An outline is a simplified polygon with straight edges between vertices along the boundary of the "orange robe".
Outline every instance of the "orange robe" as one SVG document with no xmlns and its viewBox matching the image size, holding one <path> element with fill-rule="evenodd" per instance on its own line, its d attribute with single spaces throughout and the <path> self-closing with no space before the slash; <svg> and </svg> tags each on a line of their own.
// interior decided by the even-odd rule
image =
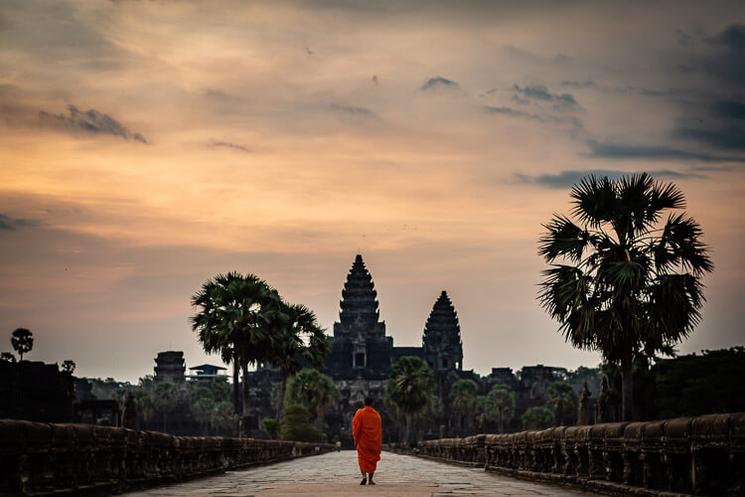
<svg viewBox="0 0 745 497">
<path fill-rule="evenodd" d="M 376 469 L 377 463 L 380 459 L 382 440 L 382 427 L 381 418 L 378 412 L 370 406 L 365 407 L 357 410 L 353 419 L 353 434 L 358 456 L 358 463 L 361 471 L 367 473 L 373 473 Z"/>
</svg>

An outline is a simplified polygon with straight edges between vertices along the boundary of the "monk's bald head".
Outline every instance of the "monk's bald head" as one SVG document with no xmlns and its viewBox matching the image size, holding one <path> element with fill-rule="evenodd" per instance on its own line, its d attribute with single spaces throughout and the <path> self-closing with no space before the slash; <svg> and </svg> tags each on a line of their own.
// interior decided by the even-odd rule
<svg viewBox="0 0 745 497">
<path fill-rule="evenodd" d="M 374 402 L 374 399 L 371 397 L 366 397 L 364 400 L 364 405 L 367 406 L 372 406 Z"/>
</svg>

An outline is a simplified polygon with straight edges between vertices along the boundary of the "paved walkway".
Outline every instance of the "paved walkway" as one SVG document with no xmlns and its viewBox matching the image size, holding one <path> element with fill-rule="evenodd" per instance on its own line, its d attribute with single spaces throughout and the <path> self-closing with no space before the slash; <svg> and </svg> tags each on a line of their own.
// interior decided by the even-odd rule
<svg viewBox="0 0 745 497">
<path fill-rule="evenodd" d="M 352 451 L 319 455 L 273 465 L 226 473 L 221 475 L 124 495 L 130 497 L 201 496 L 228 497 L 293 497 L 297 496 L 316 497 L 367 497 L 371 496 L 392 497 L 496 497 L 504 496 L 525 497 L 543 496 L 560 497 L 587 497 L 595 495 L 555 486 L 551 486 L 513 479 L 486 472 L 482 469 L 468 468 L 384 452 L 375 478 L 378 485 L 362 487 L 358 484 L 361 476 L 357 473 L 356 454 Z"/>
</svg>

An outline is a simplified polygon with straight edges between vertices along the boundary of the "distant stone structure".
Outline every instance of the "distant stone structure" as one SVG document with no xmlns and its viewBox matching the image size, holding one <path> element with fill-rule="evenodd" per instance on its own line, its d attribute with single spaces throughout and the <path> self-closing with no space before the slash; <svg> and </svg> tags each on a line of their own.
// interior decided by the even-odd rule
<svg viewBox="0 0 745 497">
<path fill-rule="evenodd" d="M 342 289 L 339 319 L 333 326 L 332 349 L 323 371 L 335 381 L 341 397 L 337 406 L 325 415 L 330 440 L 339 439 L 348 447 L 351 443 L 350 425 L 352 416 L 365 397 L 369 395 L 379 400 L 384 422 L 389 426 L 394 426 L 382 405 L 385 388 L 392 366 L 401 356 L 418 356 L 428 363 L 433 372 L 437 387 L 436 393 L 441 406 L 439 418 L 429 420 L 429 431 L 424 435 L 430 438 L 452 434 L 456 428 L 450 426 L 449 395 L 452 384 L 460 379 L 471 379 L 479 385 L 479 393 L 484 396 L 494 384 L 506 384 L 516 392 L 516 415 L 508 427 L 512 431 L 520 428 L 519 415 L 529 407 L 546 404 L 546 390 L 555 381 L 568 379 L 567 369 L 540 365 L 525 367 L 516 375 L 510 368 L 493 368 L 491 375 L 483 378 L 474 372 L 463 369 L 463 348 L 460 325 L 456 310 L 446 290 L 439 294 L 424 325 L 421 346 L 403 347 L 394 346 L 394 338 L 386 333 L 386 323 L 381 320 L 377 293 L 372 277 L 361 256 L 357 254 Z M 272 393 L 280 379 L 279 372 L 269 364 L 261 364 L 250 377 L 252 418 L 257 420 L 273 417 Z M 395 440 L 398 434 L 388 429 L 384 435 Z"/>
<path fill-rule="evenodd" d="M 190 380 L 197 381 L 213 381 L 219 378 L 226 378 L 219 371 L 226 371 L 226 368 L 219 366 L 207 364 L 191 367 L 188 369 L 194 373 L 186 377 Z"/>
<path fill-rule="evenodd" d="M 154 381 L 163 381 L 175 383 L 181 383 L 185 381 L 185 373 L 186 369 L 185 364 L 184 355 L 182 351 L 166 351 L 158 353 L 155 359 L 156 365 L 154 369 Z"/>
</svg>

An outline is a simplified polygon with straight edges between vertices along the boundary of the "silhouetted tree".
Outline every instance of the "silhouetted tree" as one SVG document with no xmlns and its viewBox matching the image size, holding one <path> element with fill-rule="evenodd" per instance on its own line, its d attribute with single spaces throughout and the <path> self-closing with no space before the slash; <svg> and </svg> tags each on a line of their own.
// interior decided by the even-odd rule
<svg viewBox="0 0 745 497">
<path fill-rule="evenodd" d="M 478 393 L 478 386 L 475 381 L 468 379 L 459 379 L 451 387 L 449 395 L 450 407 L 457 420 L 457 430 L 460 435 L 471 430 L 472 425 L 475 420 L 477 415 Z"/>
<path fill-rule="evenodd" d="M 567 382 L 561 381 L 557 381 L 550 385 L 547 391 L 548 400 L 555 413 L 556 419 L 556 423 L 560 425 L 574 425 L 577 415 L 577 407 L 578 399 L 576 393 L 571 385 Z"/>
<path fill-rule="evenodd" d="M 206 353 L 219 353 L 224 361 L 233 365 L 234 401 L 236 413 L 241 414 L 245 412 L 248 396 L 248 367 L 251 363 L 267 361 L 274 344 L 273 326 L 283 316 L 281 312 L 282 303 L 279 294 L 263 280 L 253 274 L 243 275 L 233 272 L 224 275 L 220 274 L 203 284 L 201 288 L 192 298 L 192 305 L 199 309 L 198 313 L 192 317 L 192 328 L 197 334 Z M 239 367 L 243 374 L 243 409 L 240 408 L 239 379 Z"/>
<path fill-rule="evenodd" d="M 281 376 L 278 395 L 276 420 L 280 420 L 286 392 L 287 382 L 290 376 L 297 374 L 302 368 L 302 363 L 309 364 L 314 367 L 319 368 L 323 366 L 331 347 L 330 342 L 324 330 L 318 323 L 314 312 L 302 305 L 293 305 L 282 303 L 282 313 L 287 317 L 281 321 L 277 322 L 274 343 L 269 355 L 269 362 L 279 368 Z"/>
<path fill-rule="evenodd" d="M 13 363 L 17 362 L 15 356 L 11 353 L 7 352 L 3 352 L 1 353 L 0 354 L 0 361 Z"/>
<path fill-rule="evenodd" d="M 333 380 L 328 376 L 315 369 L 303 369 L 289 381 L 285 402 L 289 404 L 296 404 L 304 407 L 309 411 L 311 421 L 315 421 L 319 427 L 322 426 L 323 418 L 326 409 L 331 406 L 334 405 L 339 395 L 338 390 Z"/>
<path fill-rule="evenodd" d="M 310 420 L 310 414 L 304 406 L 297 404 L 289 404 L 285 410 L 282 418 L 280 422 L 280 437 L 285 440 L 312 442 L 318 442 L 324 438 L 324 434 L 315 428 Z"/>
<path fill-rule="evenodd" d="M 75 369 L 76 369 L 76 364 L 74 361 L 70 360 L 66 360 L 62 362 L 61 366 L 61 370 L 66 373 L 73 374 Z"/>
<path fill-rule="evenodd" d="M 504 433 L 505 424 L 511 420 L 515 414 L 516 397 L 514 392 L 509 386 L 502 384 L 497 384 L 492 387 L 485 400 L 485 412 L 487 419 L 497 421 L 499 433 Z"/>
<path fill-rule="evenodd" d="M 432 372 L 425 361 L 418 357 L 404 356 L 397 360 L 392 368 L 386 389 L 386 398 L 393 402 L 405 417 L 406 421 L 404 440 L 406 444 L 413 444 L 412 435 L 412 425 L 414 416 L 426 409 L 430 402 L 435 386 Z"/>
<path fill-rule="evenodd" d="M 23 355 L 31 351 L 33 347 L 34 339 L 31 331 L 24 328 L 18 328 L 12 332 L 11 343 L 13 348 L 19 355 L 19 360 L 23 361 Z"/>
<path fill-rule="evenodd" d="M 589 176 L 573 187 L 571 194 L 574 205 L 573 214 L 577 222 L 558 214 L 545 226 L 546 230 L 539 243 L 539 252 L 552 267 L 544 271 L 540 301 L 552 317 L 561 323 L 559 330 L 572 345 L 581 349 L 599 350 L 607 361 L 620 364 L 623 378 L 622 394 L 624 419 L 631 420 L 633 403 L 632 370 L 634 357 L 641 354 L 651 357 L 687 337 L 700 320 L 700 309 L 704 301 L 702 276 L 714 268 L 702 240 L 702 231 L 698 224 L 684 213 L 670 214 L 662 223 L 662 214 L 667 210 L 684 208 L 684 194 L 672 183 L 656 183 L 646 172 L 613 180 Z"/>
<path fill-rule="evenodd" d="M 528 408 L 521 417 L 522 427 L 525 430 L 540 430 L 548 428 L 554 425 L 555 413 L 549 407 L 541 406 Z"/>
</svg>

